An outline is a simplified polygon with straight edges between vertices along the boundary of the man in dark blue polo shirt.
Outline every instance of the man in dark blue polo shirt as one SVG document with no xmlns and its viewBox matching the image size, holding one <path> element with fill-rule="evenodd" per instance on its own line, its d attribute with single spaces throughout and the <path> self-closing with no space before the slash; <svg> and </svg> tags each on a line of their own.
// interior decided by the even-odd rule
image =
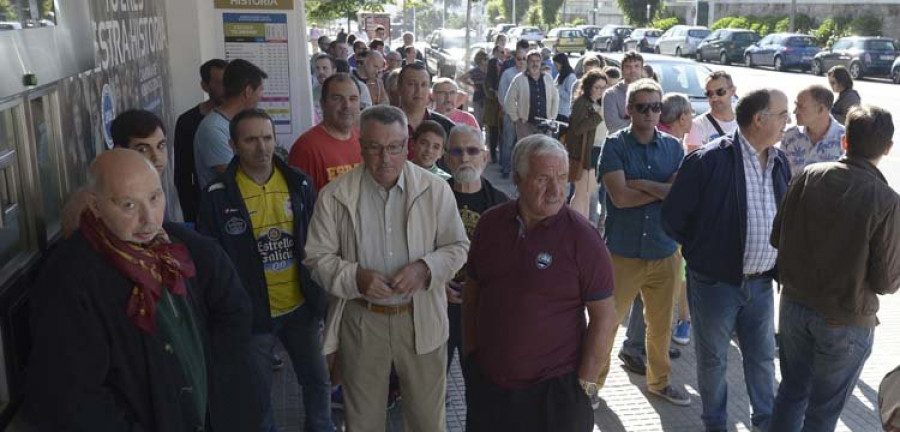
<svg viewBox="0 0 900 432">
<path fill-rule="evenodd" d="M 646 346 L 648 365 L 646 374 L 648 391 L 674 404 L 683 406 L 690 405 L 690 397 L 683 389 L 670 383 L 669 376 L 670 368 L 668 352 L 675 290 L 678 286 L 681 261 L 676 242 L 663 231 L 660 214 L 662 201 L 667 195 L 684 154 L 680 143 L 673 137 L 657 130 L 661 109 L 662 89 L 655 81 L 643 79 L 630 84 L 627 92 L 626 109 L 632 121 L 630 126 L 607 137 L 602 153 L 599 172 L 608 193 L 609 212 L 606 221 L 607 244 L 610 250 L 615 271 L 615 303 L 618 316 L 623 317 L 638 294 L 642 297 L 645 307 L 645 318 L 647 325 Z M 602 387 L 609 370 L 610 352 L 607 351 L 598 381 Z"/>
<path fill-rule="evenodd" d="M 519 141 L 514 152 L 514 180 L 520 195 L 519 199 L 495 207 L 482 214 L 473 237 L 467 265 L 467 279 L 463 297 L 463 346 L 465 374 L 467 381 L 467 428 L 469 432 L 492 431 L 593 431 L 592 399 L 597 395 L 596 379 L 600 366 L 602 353 L 608 353 L 615 324 L 612 269 L 608 252 L 599 234 L 588 221 L 566 205 L 568 162 L 566 151 L 558 141 L 542 135 L 534 135 Z M 585 307 L 590 321 L 585 323 Z"/>
</svg>

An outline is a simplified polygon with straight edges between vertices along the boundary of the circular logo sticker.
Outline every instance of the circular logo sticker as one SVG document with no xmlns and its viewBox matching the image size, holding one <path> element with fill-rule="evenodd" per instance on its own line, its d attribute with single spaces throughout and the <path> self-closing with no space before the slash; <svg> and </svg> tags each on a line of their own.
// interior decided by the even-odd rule
<svg viewBox="0 0 900 432">
<path fill-rule="evenodd" d="M 111 134 L 111 124 L 115 118 L 116 114 L 115 109 L 115 103 L 114 94 L 111 87 L 108 83 L 103 85 L 101 95 L 101 117 L 104 139 L 108 149 L 112 149 L 114 145 Z"/>
<path fill-rule="evenodd" d="M 247 223 L 242 219 L 238 217 L 233 217 L 226 222 L 225 227 L 227 233 L 233 235 L 238 235 L 242 234 L 246 231 L 247 227 Z"/>
<path fill-rule="evenodd" d="M 281 230 L 280 230 L 276 228 L 272 228 L 268 231 L 267 235 L 268 239 L 273 242 L 277 241 L 281 238 L 282 234 Z"/>
<path fill-rule="evenodd" d="M 551 254 L 544 252 L 542 252 L 537 255 L 536 260 L 536 265 L 538 269 L 542 270 L 548 268 L 552 263 L 553 258 Z"/>
</svg>

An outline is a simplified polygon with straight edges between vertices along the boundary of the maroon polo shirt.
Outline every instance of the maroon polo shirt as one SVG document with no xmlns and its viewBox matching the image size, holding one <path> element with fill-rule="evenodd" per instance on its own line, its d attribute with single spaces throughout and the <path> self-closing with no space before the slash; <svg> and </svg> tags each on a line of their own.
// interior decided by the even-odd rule
<svg viewBox="0 0 900 432">
<path fill-rule="evenodd" d="M 495 207 L 482 215 L 472 241 L 467 264 L 468 276 L 477 281 L 480 293 L 476 315 L 476 359 L 483 374 L 494 384 L 508 389 L 521 389 L 541 380 L 556 377 L 576 370 L 580 360 L 582 341 L 586 329 L 585 302 L 605 299 L 613 294 L 613 271 L 609 253 L 598 231 L 584 218 L 566 206 L 530 230 L 526 230 L 518 214 L 518 199 Z"/>
</svg>

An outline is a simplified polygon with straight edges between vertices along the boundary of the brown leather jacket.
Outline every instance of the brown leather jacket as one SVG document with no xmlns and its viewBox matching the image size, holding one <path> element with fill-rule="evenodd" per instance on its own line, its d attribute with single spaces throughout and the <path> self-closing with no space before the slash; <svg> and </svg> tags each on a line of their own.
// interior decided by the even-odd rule
<svg viewBox="0 0 900 432">
<path fill-rule="evenodd" d="M 777 265 L 785 296 L 808 306 L 826 317 L 846 325 L 872 327 L 877 325 L 876 313 L 879 307 L 877 295 L 896 293 L 900 284 L 900 197 L 888 184 L 881 172 L 867 160 L 845 157 L 838 161 L 810 165 L 792 181 L 775 219 L 770 243 L 779 250 Z"/>
</svg>

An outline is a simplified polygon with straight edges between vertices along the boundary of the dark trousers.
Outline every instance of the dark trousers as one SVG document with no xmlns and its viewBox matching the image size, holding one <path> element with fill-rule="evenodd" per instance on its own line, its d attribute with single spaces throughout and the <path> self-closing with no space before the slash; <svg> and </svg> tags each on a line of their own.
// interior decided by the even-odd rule
<svg viewBox="0 0 900 432">
<path fill-rule="evenodd" d="M 461 362 L 462 358 L 462 347 L 461 310 L 461 305 L 449 303 L 448 306 L 449 336 L 447 344 L 447 371 L 449 372 L 455 351 L 457 352 Z"/>
<path fill-rule="evenodd" d="M 501 132 L 500 127 L 489 126 L 485 129 L 487 129 L 488 144 L 492 162 L 496 162 L 498 155 L 497 153 L 499 148 Z"/>
<path fill-rule="evenodd" d="M 512 390 L 499 387 L 487 380 L 478 369 L 477 360 L 468 358 L 464 366 L 466 370 L 467 432 L 554 432 L 558 431 L 575 432 L 591 432 L 594 427 L 593 414 L 589 399 L 580 386 L 575 372 L 540 381 L 524 389 Z"/>
</svg>

